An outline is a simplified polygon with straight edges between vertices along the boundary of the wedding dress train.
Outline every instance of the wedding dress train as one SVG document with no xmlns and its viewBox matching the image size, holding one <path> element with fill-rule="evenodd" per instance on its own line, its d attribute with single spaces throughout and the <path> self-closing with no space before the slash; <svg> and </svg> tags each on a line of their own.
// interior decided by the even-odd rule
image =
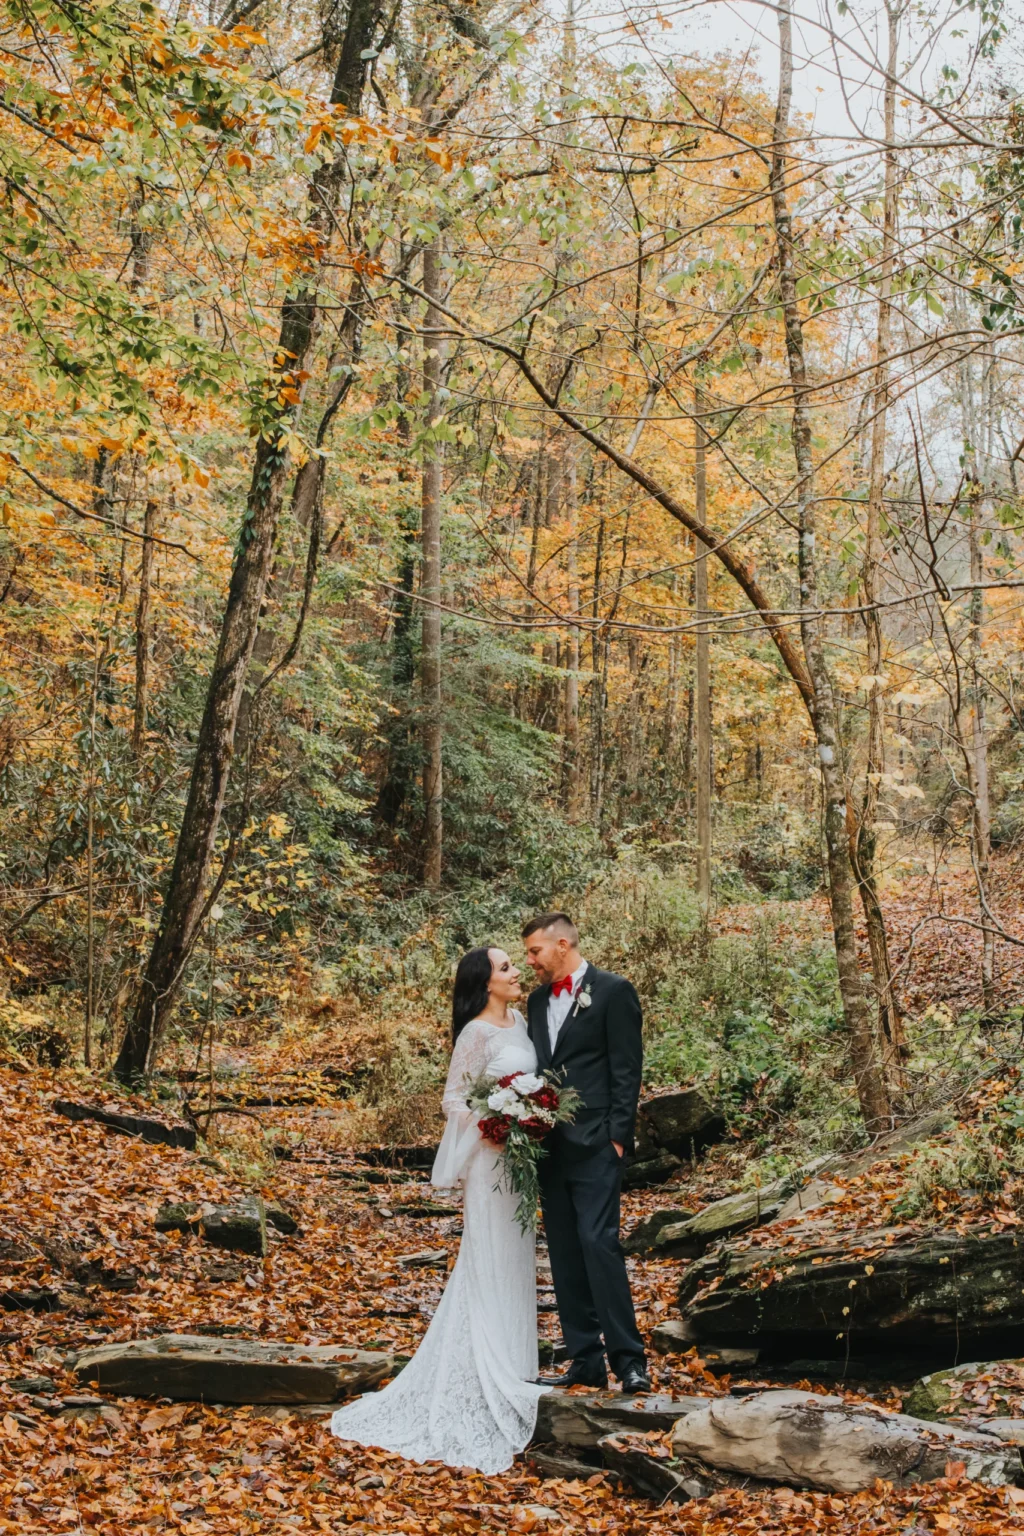
<svg viewBox="0 0 1024 1536">
<path fill-rule="evenodd" d="M 455 1044 L 443 1101 L 447 1122 L 430 1181 L 446 1188 L 461 1183 L 463 1190 L 463 1233 L 458 1258 L 436 1312 L 417 1351 L 400 1375 L 380 1392 L 367 1394 L 333 1414 L 330 1429 L 341 1439 L 394 1452 L 416 1462 L 437 1461 L 493 1473 L 505 1470 L 534 1435 L 538 1400 L 546 1389 L 534 1383 L 538 1370 L 535 1238 L 522 1232 L 515 1219 L 518 1198 L 503 1187 L 495 1189 L 500 1174 L 495 1148 L 480 1137 L 476 1116 L 466 1107 L 465 1084 L 485 1072 L 495 1076 L 537 1069 L 536 1056 L 522 1016 L 516 1012 L 514 1026 L 500 1027 L 478 1019 L 466 1025 Z"/>
</svg>

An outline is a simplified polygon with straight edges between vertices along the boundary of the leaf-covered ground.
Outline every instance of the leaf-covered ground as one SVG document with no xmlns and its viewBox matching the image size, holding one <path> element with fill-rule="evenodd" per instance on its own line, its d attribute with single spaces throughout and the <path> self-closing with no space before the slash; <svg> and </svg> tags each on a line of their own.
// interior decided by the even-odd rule
<svg viewBox="0 0 1024 1536">
<path fill-rule="evenodd" d="M 318 1106 L 264 1112 L 281 1134 L 303 1132 L 299 1155 L 279 1164 L 263 1193 L 285 1202 L 302 1223 L 298 1236 L 274 1239 L 267 1261 L 219 1253 L 195 1237 L 157 1234 L 152 1223 L 159 1204 L 179 1199 L 224 1201 L 240 1194 L 240 1181 L 223 1162 L 118 1136 L 93 1123 L 71 1123 L 52 1112 L 52 1099 L 84 1089 L 47 1073 L 0 1073 L 4 1133 L 0 1147 L 0 1331 L 0 1530 L 23 1533 L 246 1532 L 274 1531 L 529 1532 L 724 1536 L 728 1532 L 976 1532 L 980 1536 L 1024 1529 L 1024 1494 L 995 1492 L 964 1482 L 954 1466 L 945 1482 L 898 1495 L 883 1487 L 846 1499 L 781 1489 L 771 1494 L 728 1493 L 702 1503 L 662 1507 L 625 1493 L 604 1473 L 579 1482 L 542 1481 L 524 1460 L 502 1477 L 405 1464 L 396 1458 L 343 1446 L 331 1438 L 321 1418 L 274 1410 L 110 1400 L 101 1408 L 70 1405 L 55 1417 L 38 1387 L 19 1389 L 11 1383 L 46 1376 L 62 1401 L 85 1394 L 63 1365 L 69 1352 L 86 1344 L 165 1331 L 218 1331 L 305 1342 L 336 1340 L 409 1352 L 425 1328 L 444 1281 L 444 1271 L 402 1268 L 401 1256 L 433 1248 L 456 1254 L 459 1214 L 422 1217 L 411 1211 L 430 1191 L 402 1177 L 369 1184 L 365 1167 L 317 1140 L 317 1126 L 331 1121 Z M 670 1307 L 679 1265 L 635 1263 L 634 1276 L 643 1327 L 648 1330 Z M 679 1393 L 727 1391 L 693 1358 L 674 1357 L 655 1366 L 661 1386 Z M 13 1294 L 52 1300 L 54 1311 L 21 1311 Z M 631 1220 L 664 1196 L 628 1196 Z M 554 1336 L 554 1313 L 543 1311 L 542 1331 Z"/>
<path fill-rule="evenodd" d="M 973 871 L 966 864 L 946 866 L 936 874 L 912 874 L 900 879 L 899 885 L 885 892 L 883 900 L 889 945 L 903 1010 L 912 1017 L 938 1005 L 949 1008 L 953 1016 L 980 1008 L 982 935 L 978 924 L 978 903 Z M 1019 942 L 996 939 L 996 998 L 1003 1008 L 1019 1007 L 1024 993 L 1024 864 L 1017 855 L 994 859 L 992 901 L 998 923 Z M 778 924 L 777 941 L 791 940 L 798 946 L 828 933 L 829 915 L 826 896 L 819 894 L 801 901 L 731 905 L 722 909 L 713 923 L 713 931 L 721 935 L 754 933 L 769 910 Z M 867 966 L 867 928 L 858 925 L 858 941 Z"/>
</svg>

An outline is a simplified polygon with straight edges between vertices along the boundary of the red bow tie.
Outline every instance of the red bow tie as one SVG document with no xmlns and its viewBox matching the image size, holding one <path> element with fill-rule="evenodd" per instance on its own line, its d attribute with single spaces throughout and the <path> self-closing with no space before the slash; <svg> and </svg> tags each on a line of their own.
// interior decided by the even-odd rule
<svg viewBox="0 0 1024 1536">
<path fill-rule="evenodd" d="M 573 987 L 573 977 L 569 975 L 560 980 L 553 983 L 552 990 L 552 995 L 557 998 L 563 990 L 572 995 Z"/>
</svg>

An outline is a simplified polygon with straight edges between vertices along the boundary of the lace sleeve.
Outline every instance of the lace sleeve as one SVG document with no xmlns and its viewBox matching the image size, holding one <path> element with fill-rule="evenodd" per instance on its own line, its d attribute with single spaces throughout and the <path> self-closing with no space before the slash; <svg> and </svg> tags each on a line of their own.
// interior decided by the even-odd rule
<svg viewBox="0 0 1024 1536">
<path fill-rule="evenodd" d="M 469 1113 L 465 1097 L 465 1090 L 468 1083 L 482 1074 L 486 1069 L 489 1046 L 489 1034 L 485 1028 L 475 1021 L 464 1027 L 455 1044 L 442 1100 L 442 1108 L 445 1114 Z"/>
<path fill-rule="evenodd" d="M 431 1181 L 435 1186 L 450 1187 L 460 1182 L 469 1158 L 480 1143 L 477 1118 L 467 1105 L 465 1095 L 467 1084 L 486 1070 L 490 1040 L 489 1030 L 474 1021 L 464 1028 L 455 1045 L 442 1101 L 442 1107 L 447 1117 L 446 1128 L 433 1166 Z"/>
</svg>

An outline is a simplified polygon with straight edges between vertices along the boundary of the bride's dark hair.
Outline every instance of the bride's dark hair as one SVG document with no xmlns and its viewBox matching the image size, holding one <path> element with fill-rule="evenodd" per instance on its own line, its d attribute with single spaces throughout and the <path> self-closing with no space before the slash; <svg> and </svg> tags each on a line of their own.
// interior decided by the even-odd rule
<svg viewBox="0 0 1024 1536">
<path fill-rule="evenodd" d="M 492 973 L 490 950 L 494 945 L 484 945 L 472 949 L 462 956 L 457 966 L 454 983 L 452 1007 L 453 1045 L 465 1026 L 480 1015 L 488 1001 L 488 986 Z"/>
</svg>

